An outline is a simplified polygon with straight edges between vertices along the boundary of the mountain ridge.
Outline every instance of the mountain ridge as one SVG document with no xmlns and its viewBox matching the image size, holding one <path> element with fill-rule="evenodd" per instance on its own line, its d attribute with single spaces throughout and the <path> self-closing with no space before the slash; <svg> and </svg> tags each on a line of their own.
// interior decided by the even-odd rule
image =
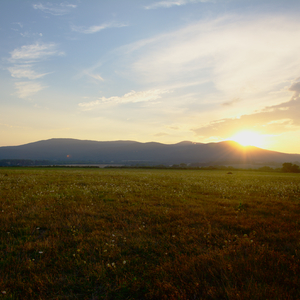
<svg viewBox="0 0 300 300">
<path fill-rule="evenodd" d="M 246 163 L 254 163 L 272 162 L 281 163 L 289 161 L 300 161 L 300 154 L 290 154 L 263 149 L 253 146 L 243 146 L 234 141 L 224 141 L 213 143 L 196 143 L 189 141 L 184 141 L 174 144 L 166 144 L 155 142 L 147 142 L 145 143 L 127 140 L 105 141 L 81 140 L 69 138 L 53 138 L 46 140 L 42 140 L 17 146 L 4 146 L 0 147 L 0 159 L 27 159 L 57 161 L 64 161 L 99 162 L 104 163 L 108 162 L 123 163 L 133 162 L 174 164 L 181 163 L 207 163 L 211 161 L 215 162 L 234 161 Z"/>
</svg>

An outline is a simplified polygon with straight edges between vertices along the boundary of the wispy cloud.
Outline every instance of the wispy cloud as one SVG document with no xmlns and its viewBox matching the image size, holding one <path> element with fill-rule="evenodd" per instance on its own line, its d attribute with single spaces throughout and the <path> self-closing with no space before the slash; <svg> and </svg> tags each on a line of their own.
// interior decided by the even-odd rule
<svg viewBox="0 0 300 300">
<path fill-rule="evenodd" d="M 231 106 L 241 101 L 241 99 L 239 98 L 235 98 L 229 101 L 223 102 L 222 105 L 225 106 Z"/>
<path fill-rule="evenodd" d="M 55 55 L 62 55 L 65 53 L 57 51 L 57 45 L 54 43 L 47 43 L 49 44 L 41 43 L 34 43 L 36 44 L 29 45 L 25 45 L 20 48 L 18 48 L 14 50 L 10 53 L 11 55 L 10 61 L 13 62 L 32 62 L 36 61 Z"/>
<path fill-rule="evenodd" d="M 96 33 L 102 30 L 109 28 L 117 28 L 124 27 L 128 26 L 128 25 L 120 23 L 103 23 L 105 24 L 90 26 L 91 27 L 78 26 L 72 25 L 71 27 L 72 31 L 73 31 L 85 34 L 91 34 Z"/>
<path fill-rule="evenodd" d="M 10 128 L 22 128 L 22 126 L 17 126 L 9 124 L 1 123 L 0 122 L 0 126 Z"/>
<path fill-rule="evenodd" d="M 31 37 L 38 36 L 42 37 L 44 35 L 41 33 L 33 33 L 26 31 L 22 33 L 19 34 L 23 37 L 26 38 Z"/>
<path fill-rule="evenodd" d="M 199 3 L 214 2 L 214 0 L 170 0 L 168 1 L 164 1 L 156 2 L 144 7 L 146 9 L 150 9 L 165 8 L 169 8 L 173 6 L 180 6 L 185 5 L 191 3 Z"/>
<path fill-rule="evenodd" d="M 20 25 L 18 26 L 21 28 L 25 27 L 24 26 L 21 22 L 13 22 L 12 24 Z"/>
<path fill-rule="evenodd" d="M 97 81 L 104 81 L 104 80 L 99 74 L 87 73 L 85 74 L 92 78 L 96 80 Z"/>
<path fill-rule="evenodd" d="M 289 91 L 293 91 L 294 93 L 293 97 L 294 99 L 298 97 L 299 97 L 300 93 L 300 77 L 296 79 L 289 88 Z"/>
<path fill-rule="evenodd" d="M 98 107 L 105 103 L 115 104 L 130 103 L 144 102 L 156 100 L 162 97 L 162 95 L 169 92 L 168 90 L 154 89 L 155 90 L 139 91 L 141 92 L 132 91 L 120 97 L 118 96 L 108 97 L 110 98 L 103 97 L 95 101 L 79 103 L 78 105 L 84 109 L 86 110 L 90 110 Z"/>
<path fill-rule="evenodd" d="M 252 105 L 261 103 L 260 97 L 278 89 L 278 86 L 293 78 L 298 76 L 300 40 L 294 38 L 300 30 L 300 23 L 295 19 L 282 16 L 265 16 L 245 17 L 229 15 L 215 20 L 203 21 L 187 26 L 183 29 L 136 42 L 128 45 L 120 50 L 131 63 L 123 73 L 141 82 L 162 84 L 181 83 L 207 79 L 209 83 L 204 89 L 219 93 L 220 98 L 217 102 L 222 103 L 226 99 L 243 99 L 243 103 L 247 101 L 253 101 Z M 269 104 L 274 103 L 274 99 L 268 97 Z M 281 46 L 277 47 L 279 40 Z"/>
<path fill-rule="evenodd" d="M 15 49 L 11 52 L 11 57 L 7 60 L 13 65 L 7 69 L 10 72 L 12 77 L 18 79 L 22 78 L 26 78 L 30 80 L 35 80 L 43 77 L 51 72 L 44 73 L 40 73 L 34 70 L 36 68 L 37 64 L 42 62 L 52 56 L 64 55 L 64 53 L 57 50 L 57 45 L 53 43 L 43 44 L 45 43 L 37 43 L 30 45 L 25 45 L 19 48 Z M 17 91 L 17 95 L 21 98 L 26 98 L 31 96 L 45 88 L 41 83 L 32 81 L 26 82 L 16 82 L 15 87 Z"/>
<path fill-rule="evenodd" d="M 46 87 L 41 84 L 37 82 L 16 82 L 15 85 L 17 92 L 19 98 L 27 98 L 31 96 L 32 96 Z"/>
<path fill-rule="evenodd" d="M 192 130 L 196 135 L 208 138 L 212 136 L 217 136 L 220 138 L 226 138 L 233 135 L 238 131 L 245 130 L 254 130 L 263 134 L 280 134 L 289 131 L 300 130 L 300 81 L 298 80 L 293 83 L 289 89 L 290 91 L 294 91 L 294 94 L 290 101 L 284 102 L 277 105 L 269 106 L 264 107 L 261 111 L 243 115 L 237 118 L 229 118 L 213 121 L 208 124 Z"/>
<path fill-rule="evenodd" d="M 71 10 L 77 7 L 77 5 L 65 3 L 65 2 L 59 4 L 46 2 L 48 3 L 44 4 L 40 3 L 36 4 L 33 4 L 33 8 L 37 10 L 41 10 L 42 12 L 51 14 L 57 16 L 65 15 L 71 12 Z"/>
<path fill-rule="evenodd" d="M 40 78 L 50 73 L 47 73 L 39 74 L 33 70 L 32 69 L 32 65 L 28 65 L 26 64 L 24 65 L 19 65 L 8 68 L 9 72 L 10 72 L 12 77 L 17 78 L 21 78 L 36 79 Z"/>
</svg>

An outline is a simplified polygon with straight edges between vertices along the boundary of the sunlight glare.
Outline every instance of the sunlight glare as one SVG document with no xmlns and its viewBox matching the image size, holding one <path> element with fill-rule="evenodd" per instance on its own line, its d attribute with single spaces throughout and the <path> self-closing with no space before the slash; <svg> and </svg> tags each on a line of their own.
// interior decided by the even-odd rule
<svg viewBox="0 0 300 300">
<path fill-rule="evenodd" d="M 238 133 L 230 138 L 230 140 L 232 140 L 242 145 L 243 146 L 251 146 L 262 147 L 263 143 L 263 136 L 255 132 L 249 131 L 242 131 Z"/>
</svg>

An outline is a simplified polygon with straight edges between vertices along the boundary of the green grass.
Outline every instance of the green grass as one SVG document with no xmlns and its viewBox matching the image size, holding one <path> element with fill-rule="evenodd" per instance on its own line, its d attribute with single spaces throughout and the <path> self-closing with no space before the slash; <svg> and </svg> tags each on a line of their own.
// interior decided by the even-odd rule
<svg viewBox="0 0 300 300">
<path fill-rule="evenodd" d="M 300 174 L 264 173 L 234 171 L 230 176 L 223 171 L 111 169 L 0 168 L 0 299 L 253 299 L 300 299 L 300 178 Z"/>
</svg>

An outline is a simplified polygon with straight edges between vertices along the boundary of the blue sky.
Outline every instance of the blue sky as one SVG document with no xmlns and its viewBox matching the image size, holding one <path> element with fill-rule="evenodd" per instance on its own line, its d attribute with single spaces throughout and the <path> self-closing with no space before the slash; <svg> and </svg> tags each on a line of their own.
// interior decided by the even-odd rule
<svg viewBox="0 0 300 300">
<path fill-rule="evenodd" d="M 0 8 L 0 146 L 17 145 L 52 138 L 73 138 L 104 141 L 119 140 L 133 140 L 143 142 L 155 141 L 165 143 L 175 143 L 185 140 L 207 143 L 229 139 L 244 131 L 255 133 L 262 148 L 291 153 L 300 153 L 300 39 L 300 1 L 212 0 L 167 0 L 163 1 L 147 0 L 57 1 L 1 0 Z"/>
</svg>

